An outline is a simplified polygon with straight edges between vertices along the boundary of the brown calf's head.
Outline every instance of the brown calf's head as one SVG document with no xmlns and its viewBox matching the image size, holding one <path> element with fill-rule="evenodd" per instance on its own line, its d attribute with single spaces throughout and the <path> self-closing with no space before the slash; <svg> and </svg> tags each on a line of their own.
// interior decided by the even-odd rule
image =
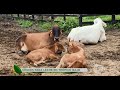
<svg viewBox="0 0 120 90">
<path fill-rule="evenodd" d="M 68 53 L 75 53 L 79 51 L 80 51 L 81 48 L 79 48 L 85 46 L 81 43 L 77 42 L 69 42 L 68 45 L 68 49 L 67 47 Z"/>
<path fill-rule="evenodd" d="M 16 46 L 17 52 L 16 53 L 21 56 L 28 53 L 28 50 L 26 45 L 25 42 L 24 42 L 27 36 L 28 35 L 24 34 L 22 35 L 16 39 Z"/>
<path fill-rule="evenodd" d="M 62 52 L 65 52 L 65 49 L 62 44 L 61 44 L 57 42 L 55 44 L 47 47 L 48 48 L 52 50 L 55 54 L 62 54 Z"/>
<path fill-rule="evenodd" d="M 59 38 L 62 33 L 62 31 L 61 31 L 59 26 L 58 25 L 54 25 L 51 31 L 50 32 L 50 37 L 53 36 L 54 37 L 54 41 L 57 41 L 55 42 L 59 41 Z"/>
<path fill-rule="evenodd" d="M 57 42 L 53 45 L 55 45 L 55 53 L 58 54 L 62 54 L 62 52 L 65 52 L 65 49 L 62 44 L 61 44 Z"/>
</svg>

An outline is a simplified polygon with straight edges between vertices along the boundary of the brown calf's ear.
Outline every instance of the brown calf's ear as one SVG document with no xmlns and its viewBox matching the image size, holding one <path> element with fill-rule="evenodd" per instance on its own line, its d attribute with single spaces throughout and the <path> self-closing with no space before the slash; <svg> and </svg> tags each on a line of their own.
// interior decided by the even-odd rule
<svg viewBox="0 0 120 90">
<path fill-rule="evenodd" d="M 59 48 L 57 47 L 59 46 L 55 45 L 55 50 L 54 48 L 56 54 L 56 52 L 57 52 Z"/>
<path fill-rule="evenodd" d="M 65 46 L 66 45 L 69 43 L 65 42 Z"/>
<path fill-rule="evenodd" d="M 82 43 L 80 43 L 80 46 L 83 48 L 86 46 Z"/>
<path fill-rule="evenodd" d="M 65 45 L 68 46 L 70 44 L 67 42 L 65 42 Z"/>
<path fill-rule="evenodd" d="M 74 46 L 74 44 L 72 43 L 73 48 Z"/>
<path fill-rule="evenodd" d="M 73 42 L 72 41 L 70 42 L 69 43 L 70 46 L 74 46 Z"/>
<path fill-rule="evenodd" d="M 68 38 L 69 43 L 70 42 L 70 38 Z"/>
<path fill-rule="evenodd" d="M 73 43 L 69 42 L 69 46 L 72 46 L 72 44 Z"/>
</svg>

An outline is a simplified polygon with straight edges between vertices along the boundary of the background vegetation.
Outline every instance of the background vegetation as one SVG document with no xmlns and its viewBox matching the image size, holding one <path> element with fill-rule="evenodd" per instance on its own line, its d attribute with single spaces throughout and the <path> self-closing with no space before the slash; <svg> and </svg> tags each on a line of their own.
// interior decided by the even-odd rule
<svg viewBox="0 0 120 90">
<path fill-rule="evenodd" d="M 79 25 L 79 21 L 78 17 L 72 17 L 68 16 L 67 18 L 66 16 L 66 21 L 63 20 L 63 17 L 59 17 L 55 18 L 54 22 L 52 22 L 52 23 L 48 21 L 48 22 L 39 21 L 37 22 L 29 20 L 17 19 L 17 23 L 22 27 L 25 28 L 32 27 L 34 24 L 38 26 L 36 27 L 40 28 L 38 29 L 42 31 L 46 31 L 50 30 L 53 25 L 54 24 L 58 24 L 60 27 L 64 32 L 64 33 L 68 34 L 72 28 L 80 26 Z M 111 19 L 111 15 L 104 15 L 100 16 L 91 16 L 83 17 L 83 22 L 93 22 L 94 19 L 98 17 L 99 17 L 104 21 L 110 21 Z M 120 28 L 120 23 L 110 24 L 107 23 L 107 27 L 106 28 L 107 30 L 112 29 L 116 29 Z M 120 15 L 116 15 L 116 20 L 120 20 Z M 85 25 L 84 23 L 83 26 Z"/>
</svg>

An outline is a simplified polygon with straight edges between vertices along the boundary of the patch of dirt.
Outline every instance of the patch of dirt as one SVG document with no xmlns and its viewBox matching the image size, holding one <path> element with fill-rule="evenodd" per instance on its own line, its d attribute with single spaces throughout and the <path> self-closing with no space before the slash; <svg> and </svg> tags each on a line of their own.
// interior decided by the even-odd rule
<svg viewBox="0 0 120 90">
<path fill-rule="evenodd" d="M 117 51 L 111 51 L 103 52 L 102 54 L 98 52 L 92 52 L 91 55 L 93 57 L 96 59 L 103 59 L 101 60 L 111 59 L 120 60 L 120 51 L 119 50 Z"/>
<path fill-rule="evenodd" d="M 120 30 L 108 30 L 110 31 L 106 31 L 107 35 L 107 40 L 96 45 L 85 45 L 85 49 L 86 55 L 88 72 L 80 73 L 72 73 L 68 74 L 64 73 L 24 73 L 20 75 L 23 76 L 120 76 Z M 15 53 L 15 41 L 22 33 L 27 32 L 38 32 L 39 30 L 39 29 L 35 27 L 31 28 L 21 28 L 15 21 L 9 20 L 0 20 L 0 76 L 7 76 L 12 75 L 10 76 L 14 76 L 18 75 L 14 73 L 13 68 L 14 64 L 16 64 L 21 67 L 24 68 L 34 67 L 34 66 L 29 64 L 24 58 L 19 56 L 16 54 Z M 54 61 L 52 62 L 47 62 L 46 64 L 42 64 L 39 66 L 37 67 L 49 67 L 53 68 L 57 66 L 59 62 L 60 61 Z M 61 39 L 61 43 L 63 43 L 67 41 L 66 38 L 66 36 L 62 36 Z"/>
</svg>

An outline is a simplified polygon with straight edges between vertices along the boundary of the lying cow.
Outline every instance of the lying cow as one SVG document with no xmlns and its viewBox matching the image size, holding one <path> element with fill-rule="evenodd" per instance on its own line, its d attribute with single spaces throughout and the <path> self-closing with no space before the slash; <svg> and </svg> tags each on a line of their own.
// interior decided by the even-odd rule
<svg viewBox="0 0 120 90">
<path fill-rule="evenodd" d="M 23 35 L 22 35 L 16 40 L 16 44 L 17 50 L 18 55 L 21 55 L 26 54 L 31 51 L 42 48 L 46 46 L 52 45 L 56 42 L 59 41 L 59 38 L 62 32 L 61 32 L 60 28 L 56 25 L 54 25 L 51 31 L 39 33 L 27 33 Z"/>
<path fill-rule="evenodd" d="M 83 46 L 82 44 L 80 45 L 78 44 L 80 43 L 74 42 L 69 42 L 68 49 L 67 49 L 69 54 L 66 54 L 61 58 L 60 62 L 56 68 L 81 68 L 86 67 L 86 62 L 84 49 L 82 48 Z M 81 47 L 81 45 L 82 45 L 82 47 Z"/>
<path fill-rule="evenodd" d="M 67 37 L 68 40 L 71 41 L 73 40 L 74 41 L 80 42 L 79 41 L 85 44 L 97 44 L 99 41 L 102 42 L 106 40 L 106 36 L 105 33 L 106 35 L 104 27 L 107 27 L 107 25 L 104 21 L 103 22 L 101 18 L 97 18 L 94 20 L 94 24 L 92 25 L 85 26 L 73 28 Z"/>
<path fill-rule="evenodd" d="M 40 63 L 44 63 L 48 61 L 48 60 L 52 60 L 60 58 L 56 55 L 60 54 L 65 51 L 64 47 L 59 43 L 57 41 L 54 45 L 48 46 L 41 49 L 34 50 L 29 53 L 25 56 L 27 58 L 25 59 L 33 63 L 34 63 L 35 66 L 39 65 Z"/>
</svg>

